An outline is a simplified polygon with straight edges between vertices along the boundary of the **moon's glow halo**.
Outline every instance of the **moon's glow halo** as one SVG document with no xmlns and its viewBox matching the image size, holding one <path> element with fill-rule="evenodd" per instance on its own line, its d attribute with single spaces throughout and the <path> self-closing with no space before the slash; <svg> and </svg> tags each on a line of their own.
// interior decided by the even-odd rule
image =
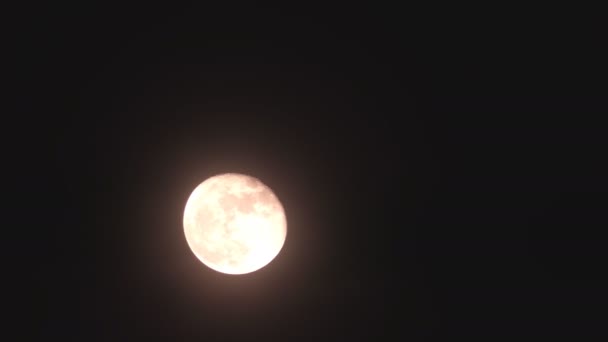
<svg viewBox="0 0 608 342">
<path fill-rule="evenodd" d="M 278 255 L 285 241 L 287 230 L 286 218 L 283 207 L 272 190 L 255 177 L 235 173 L 225 173 L 208 178 L 195 188 L 188 200 L 185 207 L 183 221 L 185 237 L 189 246 L 197 258 L 205 265 L 218 272 L 230 274 L 243 274 L 253 272 L 267 265 Z"/>
</svg>

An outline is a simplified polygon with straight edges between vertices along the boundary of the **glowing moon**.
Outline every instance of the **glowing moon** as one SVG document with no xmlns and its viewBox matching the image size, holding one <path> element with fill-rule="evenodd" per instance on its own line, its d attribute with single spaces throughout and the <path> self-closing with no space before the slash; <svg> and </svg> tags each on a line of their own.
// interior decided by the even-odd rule
<svg viewBox="0 0 608 342">
<path fill-rule="evenodd" d="M 209 178 L 196 187 L 190 196 L 185 206 L 183 222 L 185 235 L 188 244 L 195 255 L 202 263 L 216 271 L 229 274 L 243 274 L 255 271 L 265 266 L 275 258 L 282 248 L 286 238 L 287 226 L 284 210 L 276 195 L 258 179 L 243 174 L 229 173 Z"/>
</svg>

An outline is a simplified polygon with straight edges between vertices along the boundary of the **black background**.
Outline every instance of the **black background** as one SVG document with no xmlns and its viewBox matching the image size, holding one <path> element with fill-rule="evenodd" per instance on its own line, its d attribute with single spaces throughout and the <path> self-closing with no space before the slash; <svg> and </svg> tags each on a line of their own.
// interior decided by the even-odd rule
<svg viewBox="0 0 608 342">
<path fill-rule="evenodd" d="M 16 291 L 7 293 L 10 316 L 18 319 L 18 334 L 43 339 L 90 341 L 392 340 L 431 341 L 467 337 L 493 341 L 551 336 L 594 337 L 605 335 L 607 295 L 606 254 L 606 128 L 600 117 L 606 113 L 604 41 L 599 10 L 566 8 L 435 8 L 297 7 L 280 9 L 265 7 L 212 8 L 207 5 L 52 4 L 16 10 L 9 37 L 10 94 L 16 105 L 5 122 L 7 184 L 14 220 L 5 220 L 8 232 L 2 252 L 15 275 L 6 278 Z M 224 172 L 240 172 L 258 177 L 275 191 L 286 209 L 289 228 L 287 242 L 278 257 L 261 271 L 242 276 L 226 276 L 207 269 L 192 255 L 184 239 L 181 221 L 185 202 L 193 188 L 207 177 Z"/>
</svg>

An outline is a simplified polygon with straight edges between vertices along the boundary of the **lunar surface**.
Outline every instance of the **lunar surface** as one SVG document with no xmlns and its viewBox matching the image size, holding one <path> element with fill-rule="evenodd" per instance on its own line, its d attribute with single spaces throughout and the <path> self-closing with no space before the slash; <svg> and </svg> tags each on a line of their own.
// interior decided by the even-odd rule
<svg viewBox="0 0 608 342">
<path fill-rule="evenodd" d="M 287 226 L 284 210 L 280 202 L 272 190 L 256 178 L 236 173 L 229 173 L 215 176 L 207 179 L 194 189 L 185 206 L 183 222 L 185 235 L 188 245 L 199 260 L 212 269 L 226 274 L 243 274 L 255 271 L 265 266 L 277 256 L 285 242 Z"/>
</svg>

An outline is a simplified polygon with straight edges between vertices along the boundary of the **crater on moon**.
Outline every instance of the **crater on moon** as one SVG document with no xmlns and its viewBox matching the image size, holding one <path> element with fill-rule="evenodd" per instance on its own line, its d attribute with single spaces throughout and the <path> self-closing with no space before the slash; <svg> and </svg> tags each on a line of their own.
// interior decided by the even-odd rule
<svg viewBox="0 0 608 342">
<path fill-rule="evenodd" d="M 210 268 L 223 273 L 236 274 L 250 273 L 267 265 L 280 252 L 286 237 L 286 219 L 282 205 L 274 193 L 258 179 L 246 175 L 231 173 L 211 177 L 199 185 L 192 193 L 186 204 L 184 215 L 184 230 L 187 242 L 198 259 Z"/>
</svg>

